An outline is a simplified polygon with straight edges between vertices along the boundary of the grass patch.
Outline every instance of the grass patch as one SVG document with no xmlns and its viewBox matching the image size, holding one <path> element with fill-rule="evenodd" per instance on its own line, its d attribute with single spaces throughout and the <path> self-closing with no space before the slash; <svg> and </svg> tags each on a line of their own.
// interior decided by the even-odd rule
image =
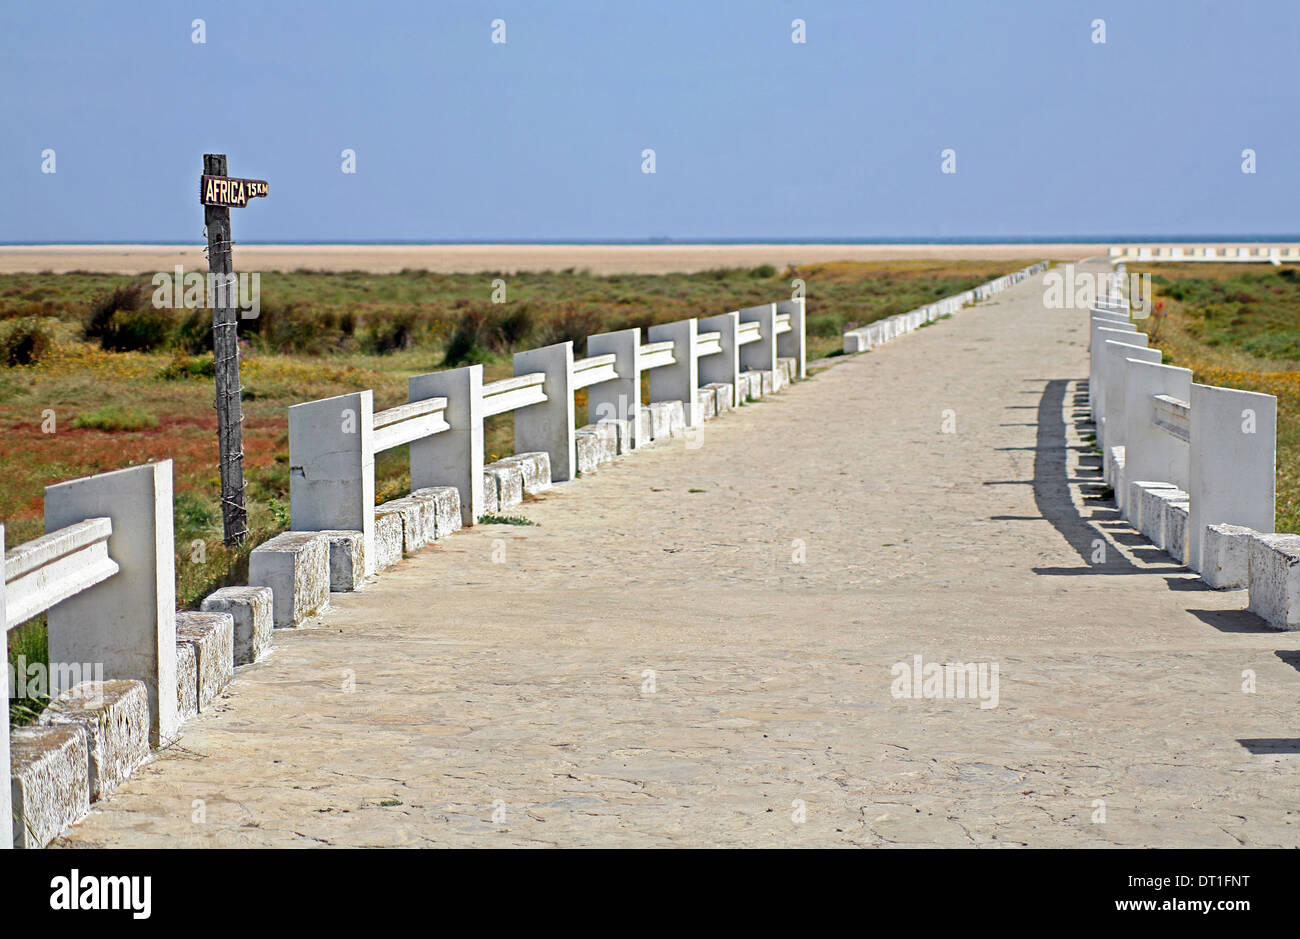
<svg viewBox="0 0 1300 939">
<path fill-rule="evenodd" d="M 131 431 L 158 426 L 158 418 L 141 408 L 115 404 L 101 407 L 95 410 L 79 414 L 73 421 L 71 426 L 76 429 L 87 428 L 108 431 Z"/>
<path fill-rule="evenodd" d="M 488 513 L 479 517 L 479 524 L 499 524 L 525 526 L 532 526 L 538 523 L 521 516 L 507 515 Z"/>
</svg>

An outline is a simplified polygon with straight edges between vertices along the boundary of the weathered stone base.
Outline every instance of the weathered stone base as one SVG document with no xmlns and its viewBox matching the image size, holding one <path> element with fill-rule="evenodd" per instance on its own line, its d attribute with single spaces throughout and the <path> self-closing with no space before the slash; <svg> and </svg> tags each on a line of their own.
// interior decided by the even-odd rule
<svg viewBox="0 0 1300 939">
<path fill-rule="evenodd" d="M 293 627 L 308 617 L 328 609 L 330 580 L 328 539 L 321 533 L 290 531 L 276 536 L 253 550 L 250 557 L 249 586 L 267 586 L 273 590 L 273 621 L 276 628 Z"/>
<path fill-rule="evenodd" d="M 202 712 L 208 709 L 221 691 L 233 676 L 234 619 L 229 613 L 181 612 L 176 615 L 176 638 L 178 647 L 184 644 L 192 645 L 194 652 L 198 711 Z"/>
<path fill-rule="evenodd" d="M 381 512 L 382 505 L 376 508 L 375 527 L 375 571 L 382 571 L 401 560 L 403 552 L 403 525 L 400 512 Z"/>
<path fill-rule="evenodd" d="M 231 614 L 234 624 L 234 665 L 250 664 L 261 658 L 270 648 L 273 631 L 273 596 L 270 588 L 233 586 L 219 589 L 203 600 L 202 607 L 203 612 Z M 333 571 L 333 552 L 331 552 L 331 585 L 336 577 Z"/>
<path fill-rule="evenodd" d="M 588 474 L 596 472 L 599 466 L 604 448 L 604 441 L 594 431 L 584 427 L 575 431 L 575 461 L 577 472 L 583 474 Z"/>
<path fill-rule="evenodd" d="M 597 441 L 597 460 L 600 465 L 612 461 L 618 456 L 618 428 L 611 423 L 599 423 L 590 424 L 578 429 L 576 433 L 594 435 Z"/>
<path fill-rule="evenodd" d="M 1300 534 L 1253 534 L 1249 540 L 1249 610 L 1264 619 L 1271 627 L 1282 630 L 1300 630 Z"/>
<path fill-rule="evenodd" d="M 1163 547 L 1164 499 L 1157 494 L 1176 490 L 1172 484 L 1160 481 L 1140 481 L 1129 482 L 1129 497 L 1126 504 L 1128 508 L 1127 518 L 1130 524 L 1157 546 Z"/>
<path fill-rule="evenodd" d="M 428 487 L 412 491 L 410 498 L 420 501 L 424 506 L 427 533 L 429 520 L 433 525 L 431 539 L 442 539 L 463 526 L 460 503 L 459 492 L 455 487 Z"/>
<path fill-rule="evenodd" d="M 176 645 L 176 676 L 178 716 L 181 723 L 197 715 L 199 710 L 198 699 L 197 652 L 193 643 L 178 641 Z"/>
<path fill-rule="evenodd" d="M 395 516 L 400 519 L 402 534 L 402 553 L 412 554 L 427 544 L 430 539 L 425 517 L 425 504 L 408 496 L 391 500 L 376 507 L 376 517 L 381 514 Z"/>
<path fill-rule="evenodd" d="M 552 488 L 552 475 L 549 452 L 541 451 L 517 453 L 498 462 L 518 465 L 523 475 L 522 482 L 523 492 L 528 495 L 536 495 Z"/>
<path fill-rule="evenodd" d="M 11 782 L 14 848 L 44 848 L 66 828 L 89 812 L 89 751 L 84 728 L 76 725 L 37 725 L 13 728 L 10 732 Z"/>
<path fill-rule="evenodd" d="M 1172 558 L 1181 564 L 1185 564 L 1187 559 L 1186 548 L 1186 540 L 1189 511 L 1189 503 L 1186 499 L 1180 500 L 1171 499 L 1165 502 L 1163 527 L 1164 537 L 1164 549 Z"/>
<path fill-rule="evenodd" d="M 1215 589 L 1238 589 L 1248 586 L 1249 570 L 1249 543 L 1254 530 L 1242 526 L 1224 525 L 1211 525 L 1206 527 L 1202 542 L 1201 561 L 1201 577 L 1206 584 Z"/>
<path fill-rule="evenodd" d="M 485 466 L 485 475 L 494 477 L 496 482 L 498 511 L 504 511 L 522 503 L 524 491 L 524 474 L 519 464 L 502 460 Z"/>
<path fill-rule="evenodd" d="M 110 793 L 149 756 L 150 718 L 146 688 L 142 681 L 118 680 L 84 682 L 61 694 L 46 707 L 39 719 L 41 725 L 79 727 L 85 732 L 88 755 L 89 800 L 95 801 Z"/>
<path fill-rule="evenodd" d="M 498 513 L 500 506 L 498 484 L 496 476 L 485 471 L 483 475 L 483 514 L 489 514 Z"/>
<path fill-rule="evenodd" d="M 778 368 L 784 372 L 786 383 L 791 384 L 798 380 L 798 359 L 791 357 L 779 357 L 777 361 L 778 363 Z"/>
<path fill-rule="evenodd" d="M 735 406 L 735 386 L 727 383 L 711 383 L 704 385 L 705 389 L 713 391 L 715 395 L 715 405 L 716 413 L 720 415 L 732 410 Z"/>
<path fill-rule="evenodd" d="M 632 443 L 630 439 L 631 421 L 619 418 L 603 418 L 594 423 L 600 426 L 609 426 L 613 428 L 616 440 L 616 454 L 621 455 L 628 453 L 632 448 Z"/>
<path fill-rule="evenodd" d="M 364 534 L 359 531 L 335 530 L 325 530 L 320 532 L 327 538 L 329 545 L 329 561 L 330 593 L 350 592 L 358 589 L 362 586 L 365 576 Z M 237 623 L 237 643 L 238 641 L 238 621 Z"/>
<path fill-rule="evenodd" d="M 657 440 L 673 438 L 683 436 L 685 429 L 685 415 L 682 401 L 661 401 L 652 403 L 648 406 L 651 417 L 651 431 L 653 439 Z"/>
<path fill-rule="evenodd" d="M 711 419 L 717 416 L 717 398 L 716 394 L 712 389 L 706 388 L 698 388 L 696 394 L 696 399 L 697 409 L 701 418 L 705 420 Z"/>
</svg>

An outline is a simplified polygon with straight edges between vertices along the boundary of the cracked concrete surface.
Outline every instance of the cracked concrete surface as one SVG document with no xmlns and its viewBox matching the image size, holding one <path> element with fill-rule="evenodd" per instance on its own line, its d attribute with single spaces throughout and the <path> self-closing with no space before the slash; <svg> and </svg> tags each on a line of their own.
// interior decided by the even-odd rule
<svg viewBox="0 0 1300 939">
<path fill-rule="evenodd" d="M 1215 846 L 1300 846 L 1297 635 L 1273 632 L 1244 611 L 1244 592 L 1214 593 L 1133 534 L 1093 492 L 1100 474 L 1084 443 L 1087 311 L 1046 311 L 1040 278 L 706 425 L 698 450 L 679 442 L 628 457 L 518 508 L 536 527 L 478 526 L 431 546 L 297 631 L 276 631 L 273 655 L 240 671 L 212 713 L 188 722 L 181 744 L 144 766 L 63 840 L 73 846 Z M 983 710 L 975 699 L 894 699 L 891 666 L 921 654 L 926 662 L 998 663 L 999 706 Z M 947 409 L 955 412 L 956 434 L 940 433 Z M 1243 693 L 1243 671 L 1254 672 L 1257 693 Z"/>
</svg>

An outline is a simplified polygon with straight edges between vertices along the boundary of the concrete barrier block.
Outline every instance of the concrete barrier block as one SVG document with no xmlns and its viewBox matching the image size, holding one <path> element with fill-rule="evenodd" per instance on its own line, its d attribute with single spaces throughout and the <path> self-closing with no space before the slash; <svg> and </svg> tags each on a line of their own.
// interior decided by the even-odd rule
<svg viewBox="0 0 1300 939">
<path fill-rule="evenodd" d="M 1238 589 L 1248 586 L 1249 562 L 1249 539 L 1255 532 L 1250 528 L 1225 524 L 1207 526 L 1202 542 L 1202 580 L 1213 589 Z"/>
<path fill-rule="evenodd" d="M 547 451 L 534 451 L 530 452 L 517 453 L 498 462 L 518 465 L 523 475 L 522 485 L 524 494 L 535 495 L 552 488 L 552 478 L 550 456 Z"/>
<path fill-rule="evenodd" d="M 490 514 L 497 513 L 500 508 L 498 483 L 495 476 L 484 471 L 483 476 L 483 514 Z"/>
<path fill-rule="evenodd" d="M 374 571 L 380 571 L 386 569 L 402 559 L 403 549 L 403 526 L 400 512 L 381 512 L 382 506 L 378 506 L 375 515 L 375 532 L 374 536 L 375 548 Z"/>
<path fill-rule="evenodd" d="M 182 722 L 198 715 L 198 696 L 197 652 L 194 645 L 188 642 L 176 642 L 176 677 L 177 711 Z"/>
<path fill-rule="evenodd" d="M 778 367 L 770 372 L 771 386 L 773 392 L 779 392 L 783 390 L 788 386 L 789 382 L 788 376 L 784 368 L 778 364 Z"/>
<path fill-rule="evenodd" d="M 714 392 L 716 412 L 720 415 L 729 411 L 735 407 L 735 399 L 736 389 L 734 384 L 718 382 L 706 384 L 705 388 Z"/>
<path fill-rule="evenodd" d="M 503 461 L 499 461 L 485 467 L 485 473 L 494 477 L 497 484 L 497 497 L 499 512 L 514 507 L 522 503 L 524 490 L 523 483 L 523 472 L 518 464 Z"/>
<path fill-rule="evenodd" d="M 680 401 L 662 401 L 649 404 L 652 420 L 652 436 L 656 440 L 683 436 L 685 431 L 685 415 L 683 406 Z"/>
<path fill-rule="evenodd" d="M 36 725 L 12 728 L 10 732 L 11 780 L 14 848 L 43 848 L 72 824 L 89 812 L 90 795 L 89 776 L 89 751 L 84 728 L 76 725 Z"/>
<path fill-rule="evenodd" d="M 617 443 L 617 455 L 624 455 L 632 450 L 633 444 L 630 436 L 632 429 L 628 420 L 617 418 L 603 418 L 594 423 L 598 425 L 609 425 L 613 427 Z"/>
<path fill-rule="evenodd" d="M 636 446 L 638 447 L 652 443 L 652 429 L 653 421 L 648 406 L 640 405 L 636 410 Z"/>
<path fill-rule="evenodd" d="M 193 646 L 195 654 L 197 701 L 198 709 L 201 713 L 210 707 L 220 692 L 233 677 L 234 620 L 230 613 L 182 612 L 176 616 L 177 644 L 187 643 Z"/>
<path fill-rule="evenodd" d="M 349 592 L 361 588 L 365 577 L 365 536 L 361 531 L 327 530 L 320 533 L 327 537 L 329 548 L 330 592 Z M 238 645 L 239 624 L 237 619 L 236 626 L 236 664 L 246 664 L 239 660 Z"/>
<path fill-rule="evenodd" d="M 1159 481 L 1139 480 L 1132 480 L 1127 483 L 1128 493 L 1125 502 L 1124 516 L 1132 527 L 1140 532 L 1145 533 L 1143 511 L 1145 494 L 1151 489 L 1166 489 L 1173 488 L 1171 484 Z M 1163 525 L 1163 518 L 1159 524 Z"/>
<path fill-rule="evenodd" d="M 273 634 L 272 592 L 269 588 L 233 586 L 219 589 L 204 599 L 201 605 L 202 612 L 231 614 L 234 624 L 234 665 L 254 663 L 269 650 Z M 359 541 L 361 532 L 348 532 L 353 536 Z M 358 567 L 354 573 L 360 583 L 361 571 Z M 334 581 L 333 569 L 330 577 Z"/>
<path fill-rule="evenodd" d="M 412 554 L 433 540 L 432 530 L 434 526 L 432 519 L 426 519 L 426 505 L 420 500 L 408 496 L 388 501 L 377 508 L 376 512 L 396 513 L 401 516 L 404 554 Z"/>
<path fill-rule="evenodd" d="M 785 379 L 787 384 L 792 383 L 798 379 L 798 368 L 799 366 L 797 358 L 787 357 L 778 357 L 778 367 L 784 371 Z"/>
<path fill-rule="evenodd" d="M 585 474 L 596 472 L 601 461 L 601 457 L 604 447 L 604 442 L 594 431 L 585 428 L 575 431 L 575 455 L 578 472 Z M 639 446 L 644 446 L 649 442 L 649 437 L 642 437 L 639 442 Z"/>
<path fill-rule="evenodd" d="M 1189 505 L 1186 500 L 1171 500 L 1166 501 L 1164 509 L 1164 549 L 1175 560 L 1182 564 L 1186 564 L 1187 530 Z"/>
<path fill-rule="evenodd" d="M 87 745 L 89 800 L 95 801 L 110 793 L 148 758 L 150 719 L 147 690 L 143 682 L 131 680 L 112 680 L 83 682 L 55 698 L 40 715 L 39 724 L 51 726 L 76 726 L 83 729 Z"/>
<path fill-rule="evenodd" d="M 273 592 L 273 620 L 275 628 L 294 627 L 309 616 L 328 609 L 330 580 L 329 571 L 329 544 L 327 538 L 318 532 L 291 531 L 280 534 L 251 551 L 249 566 L 249 586 L 269 586 Z"/>
<path fill-rule="evenodd" d="M 598 442 L 598 463 L 602 464 L 610 462 L 615 459 L 618 454 L 618 435 L 617 428 L 612 425 L 599 423 L 586 425 L 578 430 L 595 436 Z"/>
<path fill-rule="evenodd" d="M 1249 581 L 1249 610 L 1264 619 L 1271 627 L 1282 630 L 1300 630 L 1300 534 L 1256 534 L 1249 537 L 1248 575 Z"/>
<path fill-rule="evenodd" d="M 745 390 L 746 400 L 756 400 L 761 398 L 763 394 L 763 386 L 760 373 L 753 371 L 746 371 L 741 373 L 740 377 L 745 383 Z"/>
<path fill-rule="evenodd" d="M 716 394 L 712 389 L 704 388 L 700 388 L 696 390 L 696 400 L 697 410 L 702 419 L 708 420 L 717 416 Z"/>
<path fill-rule="evenodd" d="M 1166 533 L 1165 528 L 1167 503 L 1175 502 L 1187 503 L 1187 494 L 1171 486 L 1164 488 L 1149 485 L 1142 490 L 1142 515 L 1140 531 L 1153 545 L 1163 549 L 1166 547 Z"/>
<path fill-rule="evenodd" d="M 432 522 L 431 540 L 444 538 L 463 526 L 459 492 L 455 487 L 428 487 L 416 490 L 411 493 L 411 498 L 419 500 L 424 504 L 425 512 L 426 532 L 429 532 L 429 523 Z M 531 455 L 542 457 L 546 462 L 544 475 L 549 476 L 549 457 L 544 453 Z M 550 486 L 549 478 L 546 478 L 546 487 Z"/>
</svg>

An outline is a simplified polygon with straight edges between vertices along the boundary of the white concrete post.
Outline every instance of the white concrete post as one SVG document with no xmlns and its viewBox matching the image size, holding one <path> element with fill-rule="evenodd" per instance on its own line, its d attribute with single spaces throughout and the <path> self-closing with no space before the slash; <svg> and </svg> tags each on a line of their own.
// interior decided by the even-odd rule
<svg viewBox="0 0 1300 939">
<path fill-rule="evenodd" d="M 1201 550 L 1206 526 L 1221 524 L 1241 525 L 1266 534 L 1274 531 L 1275 509 L 1276 398 L 1265 394 L 1193 383 L 1190 388 L 1189 509 L 1188 565 L 1199 573 L 1201 569 Z"/>
<path fill-rule="evenodd" d="M 176 738 L 180 724 L 177 703 L 175 616 L 175 572 L 172 463 L 171 459 L 45 487 L 44 526 L 47 534 L 89 518 L 108 517 L 113 522 L 107 550 L 120 569 L 117 574 L 48 610 L 48 643 L 52 680 L 69 669 L 56 669 L 54 665 L 102 666 L 104 679 L 128 679 L 144 681 L 149 699 L 152 744 L 160 745 Z M 52 695 L 67 688 L 50 689 Z"/>
<path fill-rule="evenodd" d="M 1133 329 L 1116 329 L 1098 325 L 1094 320 L 1091 329 L 1090 354 L 1089 399 L 1093 418 L 1098 430 L 1098 438 L 1100 442 L 1102 424 L 1105 414 L 1105 391 L 1102 379 L 1102 369 L 1104 362 L 1104 343 L 1108 340 L 1146 347 L 1146 336 Z"/>
<path fill-rule="evenodd" d="M 544 451 L 549 454 L 552 482 L 564 482 L 575 478 L 576 461 L 574 428 L 575 424 L 575 410 L 573 386 L 574 359 L 572 341 L 566 341 L 538 349 L 516 352 L 513 357 L 515 376 L 539 372 L 545 373 L 543 388 L 547 401 L 514 410 L 514 445 L 516 453 Z"/>
<path fill-rule="evenodd" d="M 739 347 L 736 342 L 739 323 L 739 313 L 734 311 L 697 320 L 697 331 L 702 332 L 719 332 L 721 353 L 699 359 L 698 367 L 698 379 L 701 385 L 717 383 L 726 384 L 731 390 L 731 408 L 737 406 L 736 383 L 739 372 Z"/>
<path fill-rule="evenodd" d="M 1154 407 L 1152 400 L 1155 395 L 1168 395 L 1183 401 L 1189 401 L 1192 372 L 1187 369 L 1127 357 L 1123 363 L 1125 374 L 1123 385 L 1124 404 L 1125 480 L 1149 480 L 1170 482 L 1185 492 L 1188 488 L 1188 443 L 1153 424 Z M 1127 488 L 1124 480 L 1112 480 L 1116 501 L 1122 512 L 1126 510 Z"/>
<path fill-rule="evenodd" d="M 1134 358 L 1146 362 L 1160 362 L 1162 355 L 1160 350 L 1145 348 L 1146 334 L 1135 333 L 1120 341 L 1109 339 L 1102 342 L 1099 376 L 1103 408 L 1101 422 L 1098 428 L 1098 439 L 1102 444 L 1103 454 L 1108 456 L 1111 448 L 1125 445 L 1124 435 L 1126 427 L 1124 413 L 1125 399 L 1124 382 L 1126 373 L 1124 365 L 1126 358 Z"/>
<path fill-rule="evenodd" d="M 463 525 L 473 525 L 484 512 L 483 474 L 484 458 L 482 387 L 483 366 L 475 365 L 419 375 L 408 379 L 408 398 L 413 402 L 435 397 L 446 397 L 448 401 L 444 416 L 451 429 L 410 443 L 411 490 L 441 486 L 454 486 L 459 492 Z"/>
<path fill-rule="evenodd" d="M 639 327 L 607 333 L 587 337 L 587 352 L 589 356 L 614 354 L 617 379 L 588 387 L 588 423 L 595 423 L 603 419 L 617 419 L 627 421 L 630 444 L 634 448 L 651 442 L 641 439 L 640 413 L 641 401 L 641 361 L 640 357 L 641 335 Z"/>
<path fill-rule="evenodd" d="M 702 424 L 704 419 L 698 404 L 696 392 L 698 388 L 697 322 L 694 317 L 676 322 L 651 326 L 648 331 L 649 342 L 672 341 L 674 363 L 651 370 L 649 378 L 649 396 L 651 402 L 680 400 L 683 405 L 686 426 L 692 427 Z"/>
<path fill-rule="evenodd" d="M 9 718 L 10 691 L 8 684 L 8 669 L 7 636 L 5 608 L 5 567 L 4 562 L 5 544 L 4 525 L 0 523 L 0 652 L 4 653 L 3 665 L 0 669 L 0 693 L 4 694 L 0 705 L 0 850 L 13 848 L 12 830 L 11 777 Z"/>
<path fill-rule="evenodd" d="M 289 441 L 291 529 L 297 531 L 347 530 L 363 532 L 365 573 L 372 574 L 376 571 L 374 454 L 373 441 L 373 391 L 367 390 L 294 405 L 289 408 Z"/>
<path fill-rule="evenodd" d="M 740 346 L 740 364 L 742 369 L 748 369 L 772 372 L 776 367 L 777 350 L 775 329 L 776 303 L 770 303 L 739 310 L 739 322 L 756 321 L 760 323 L 760 340 Z"/>
<path fill-rule="evenodd" d="M 791 330 L 777 337 L 777 355 L 781 358 L 794 358 L 797 364 L 796 377 L 801 379 L 806 377 L 806 348 L 805 297 L 777 302 L 776 311 L 780 314 L 789 314 Z"/>
</svg>

